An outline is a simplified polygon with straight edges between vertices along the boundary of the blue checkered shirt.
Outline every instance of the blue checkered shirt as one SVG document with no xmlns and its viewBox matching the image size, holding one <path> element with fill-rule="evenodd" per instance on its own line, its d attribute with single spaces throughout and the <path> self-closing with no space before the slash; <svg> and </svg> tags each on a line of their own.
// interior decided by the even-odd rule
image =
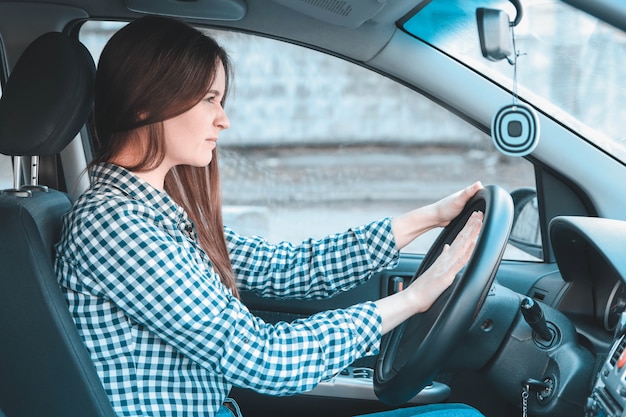
<svg viewBox="0 0 626 417">
<path fill-rule="evenodd" d="M 373 303 L 368 302 L 345 309 L 325 312 L 290 323 L 267 324 L 255 316 L 223 286 L 204 251 L 199 247 L 194 226 L 184 211 L 165 193 L 155 189 L 131 173 L 115 165 L 101 164 L 91 172 L 92 187 L 76 201 L 72 211 L 65 217 L 61 242 L 57 245 L 56 272 L 75 322 L 116 412 L 122 416 L 213 416 L 233 385 L 275 395 L 286 395 L 311 390 L 322 380 L 336 374 L 359 357 L 377 352 L 381 336 L 380 317 Z M 396 264 L 398 257 L 389 219 L 318 240 L 306 241 L 297 246 L 286 243 L 274 245 L 260 238 L 244 238 L 225 227 L 225 236 L 239 287 L 273 297 L 321 298 L 353 287 L 365 281 L 376 271 Z"/>
</svg>

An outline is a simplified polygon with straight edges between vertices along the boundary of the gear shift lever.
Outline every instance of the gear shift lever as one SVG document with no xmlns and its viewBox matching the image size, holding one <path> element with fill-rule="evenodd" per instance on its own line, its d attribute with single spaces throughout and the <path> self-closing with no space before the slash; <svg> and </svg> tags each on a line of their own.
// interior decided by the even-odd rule
<svg viewBox="0 0 626 417">
<path fill-rule="evenodd" d="M 553 335 L 547 325 L 543 312 L 538 304 L 532 298 L 526 297 L 521 301 L 521 309 L 524 319 L 537 334 L 542 339 L 546 341 L 551 341 L 553 336 Z"/>
</svg>

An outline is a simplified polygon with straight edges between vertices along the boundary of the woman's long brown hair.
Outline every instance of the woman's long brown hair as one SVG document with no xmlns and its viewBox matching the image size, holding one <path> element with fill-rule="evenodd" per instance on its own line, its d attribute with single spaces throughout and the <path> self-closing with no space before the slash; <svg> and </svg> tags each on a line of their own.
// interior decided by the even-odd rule
<svg viewBox="0 0 626 417">
<path fill-rule="evenodd" d="M 137 129 L 147 128 L 149 139 L 143 158 L 132 166 L 124 166 L 131 171 L 149 170 L 159 165 L 165 157 L 165 141 L 162 122 L 185 112 L 199 102 L 209 90 L 219 65 L 223 65 L 226 75 L 226 96 L 230 78 L 230 64 L 227 53 L 211 38 L 187 24 L 170 18 L 146 16 L 132 22 L 114 34 L 101 53 L 96 76 L 95 110 L 94 115 L 97 143 L 96 156 L 90 165 L 113 160 L 130 142 L 138 140 Z M 217 149 L 214 149 L 212 162 L 206 167 L 176 166 L 168 173 L 165 180 L 165 191 L 184 208 L 196 226 L 200 245 L 208 255 L 222 282 L 238 297 L 238 293 L 224 237 Z"/>
</svg>

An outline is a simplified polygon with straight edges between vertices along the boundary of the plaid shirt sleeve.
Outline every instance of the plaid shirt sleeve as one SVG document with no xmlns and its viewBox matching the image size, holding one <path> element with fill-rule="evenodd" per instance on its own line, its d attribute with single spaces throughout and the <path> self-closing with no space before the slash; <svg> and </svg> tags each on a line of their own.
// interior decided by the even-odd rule
<svg viewBox="0 0 626 417">
<path fill-rule="evenodd" d="M 272 244 L 260 237 L 247 238 L 238 235 L 231 229 L 225 228 L 226 239 L 231 258 L 231 262 L 240 288 L 254 291 L 265 297 L 326 298 L 339 292 L 348 290 L 366 281 L 375 273 L 386 267 L 391 268 L 398 264 L 399 254 L 391 228 L 391 220 L 387 218 L 361 227 L 351 229 L 344 233 L 331 235 L 319 240 L 310 239 L 297 245 L 287 242 Z"/>
<path fill-rule="evenodd" d="M 126 325 L 147 334 L 136 336 L 134 351 L 125 354 L 136 355 L 138 351 L 145 356 L 131 359 L 135 363 L 155 363 L 151 372 L 164 372 L 178 356 L 166 357 L 164 342 L 203 368 L 190 377 L 200 381 L 207 378 L 211 384 L 232 384 L 271 394 L 288 394 L 311 389 L 321 380 L 335 374 L 361 356 L 376 352 L 381 337 L 381 320 L 374 304 L 369 302 L 346 309 L 326 312 L 291 323 L 268 324 L 254 316 L 222 284 L 197 244 L 187 236 L 176 237 L 158 225 L 147 207 L 132 201 L 121 203 L 109 200 L 100 204 L 66 230 L 62 256 L 57 259 L 62 285 L 105 300 L 113 306 L 110 311 L 100 307 L 98 320 L 118 328 L 92 329 L 91 343 L 110 353 L 122 348 L 117 344 Z M 117 319 L 105 320 L 101 316 L 120 310 L 129 322 Z M 334 259 L 332 269 L 337 270 L 350 255 L 349 251 Z M 89 306 L 79 305 L 74 308 L 89 310 Z M 315 262 L 325 262 L 323 256 Z M 271 256 L 265 250 L 262 256 Z M 105 358 L 108 352 L 99 352 Z M 336 250 L 328 247 L 325 252 Z M 359 263 L 368 263 L 363 258 Z"/>
</svg>

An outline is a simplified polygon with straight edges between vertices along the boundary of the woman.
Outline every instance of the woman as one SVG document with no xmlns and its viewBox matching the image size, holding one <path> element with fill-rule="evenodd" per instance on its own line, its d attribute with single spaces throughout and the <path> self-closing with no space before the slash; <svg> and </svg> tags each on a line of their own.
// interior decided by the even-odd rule
<svg viewBox="0 0 626 417">
<path fill-rule="evenodd" d="M 342 310 L 325 312 L 293 323 L 270 325 L 251 315 L 238 298 L 238 290 L 243 288 L 278 297 L 325 297 L 365 282 L 374 272 L 396 265 L 399 250 L 425 231 L 449 223 L 481 186 L 479 182 L 432 205 L 318 241 L 310 241 L 297 246 L 285 243 L 272 245 L 262 239 L 241 237 L 222 224 L 216 147 L 219 133 L 230 125 L 223 107 L 229 84 L 229 57 L 214 41 L 188 25 L 168 18 L 146 17 L 134 21 L 115 34 L 102 52 L 96 77 L 95 126 L 100 149 L 90 167 L 91 187 L 79 198 L 65 219 L 61 242 L 57 246 L 56 271 L 76 324 L 117 414 L 127 416 L 220 415 L 231 412 L 222 404 L 233 385 L 251 388 L 259 392 L 280 395 L 310 390 L 321 380 L 339 372 L 357 358 L 377 351 L 381 336 L 414 314 L 426 310 L 451 282 L 472 252 L 483 216 L 475 212 L 458 238 L 422 277 L 399 294 Z M 480 415 L 467 408 L 464 415 Z"/>
</svg>

